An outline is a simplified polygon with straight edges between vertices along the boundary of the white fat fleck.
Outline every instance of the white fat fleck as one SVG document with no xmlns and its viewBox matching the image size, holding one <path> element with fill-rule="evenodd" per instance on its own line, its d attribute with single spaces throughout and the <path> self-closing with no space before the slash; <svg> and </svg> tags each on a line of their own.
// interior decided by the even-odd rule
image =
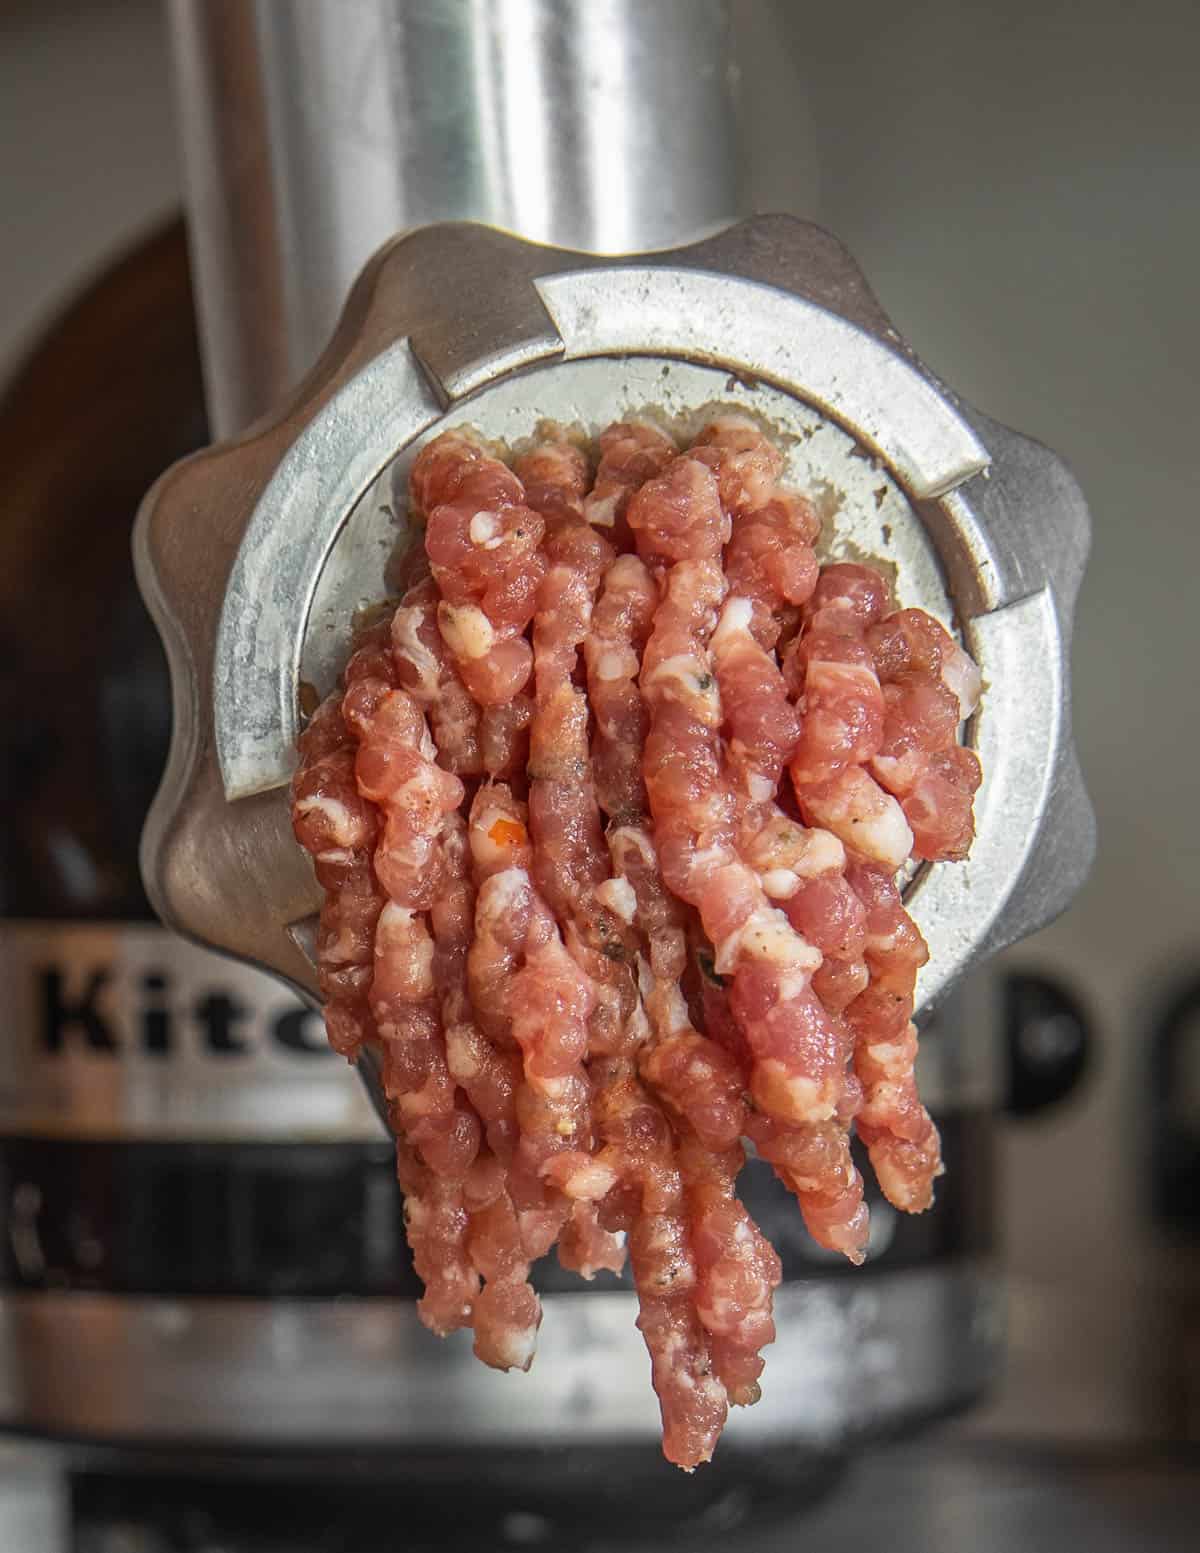
<svg viewBox="0 0 1200 1553">
<path fill-rule="evenodd" d="M 693 876 L 725 865 L 730 861 L 731 853 L 725 845 L 715 844 L 707 848 L 699 849 L 693 853 L 688 870 Z"/>
<path fill-rule="evenodd" d="M 677 982 L 663 986 L 663 997 L 664 1019 L 667 1029 L 673 1032 L 690 1026 L 690 1017 L 684 997 Z"/>
<path fill-rule="evenodd" d="M 540 1078 L 537 1082 L 537 1089 L 550 1100 L 561 1100 L 570 1090 L 570 1077 L 566 1075 Z M 574 1131 L 573 1126 L 569 1130 Z"/>
<path fill-rule="evenodd" d="M 423 725 L 421 736 L 418 747 L 422 756 L 432 764 L 436 761 L 437 749 L 428 725 Z"/>
<path fill-rule="evenodd" d="M 747 1220 L 740 1220 L 735 1228 L 733 1238 L 735 1243 L 746 1244 L 753 1242 L 753 1233 Z"/>
<path fill-rule="evenodd" d="M 978 705 L 982 686 L 981 674 L 976 664 L 964 650 L 954 644 L 943 653 L 940 678 L 958 700 L 961 720 L 971 715 Z"/>
<path fill-rule="evenodd" d="M 875 812 L 863 817 L 856 817 L 851 832 L 855 848 L 872 859 L 896 868 L 900 867 L 911 853 L 914 838 L 900 805 L 895 798 L 880 792 L 881 802 Z"/>
<path fill-rule="evenodd" d="M 601 497 L 593 495 L 586 498 L 583 504 L 583 512 L 587 521 L 593 525 L 609 527 L 614 526 L 616 509 L 621 493 L 619 489 L 608 495 Z"/>
<path fill-rule="evenodd" d="M 715 967 L 719 975 L 731 972 L 742 955 L 767 961 L 783 970 L 809 974 L 820 966 L 822 957 L 819 952 L 794 930 L 784 914 L 776 908 L 763 905 L 757 907 L 739 930 L 728 935 L 720 946 Z"/>
<path fill-rule="evenodd" d="M 595 671 L 597 679 L 601 681 L 611 681 L 630 676 L 631 671 L 630 656 L 617 650 L 608 650 L 601 655 L 597 662 Z M 631 667 L 636 673 L 636 662 Z"/>
<path fill-rule="evenodd" d="M 492 513 L 485 511 L 479 511 L 472 517 L 468 529 L 468 534 L 472 544 L 489 548 L 489 542 L 495 539 L 500 526 L 497 517 Z"/>
<path fill-rule="evenodd" d="M 570 1198 L 591 1201 L 600 1201 L 618 1181 L 617 1173 L 610 1167 L 594 1159 L 590 1160 L 572 1173 L 565 1186 L 565 1192 Z"/>
<path fill-rule="evenodd" d="M 337 935 L 325 945 L 324 953 L 326 965 L 353 964 L 358 956 L 358 946 L 355 940 L 355 935 L 349 928 L 343 928 Z"/>
<path fill-rule="evenodd" d="M 871 1086 L 861 1113 L 865 1119 L 882 1121 L 904 1105 L 906 1097 L 902 1086 L 894 1082 L 887 1081 Z"/>
<path fill-rule="evenodd" d="M 671 1225 L 660 1220 L 658 1225 L 646 1238 L 647 1249 L 654 1251 L 662 1251 L 668 1249 L 673 1241 L 673 1230 Z"/>
<path fill-rule="evenodd" d="M 495 631 L 485 614 L 475 605 L 454 606 L 444 603 L 439 607 L 439 624 L 443 638 L 456 657 L 473 660 L 483 658 L 495 643 Z"/>
<path fill-rule="evenodd" d="M 843 872 L 846 860 L 845 847 L 840 839 L 830 831 L 815 827 L 805 833 L 805 847 L 801 856 L 793 866 L 802 877 L 811 878 L 830 872 Z"/>
<path fill-rule="evenodd" d="M 409 688 L 415 699 L 424 701 L 434 697 L 438 688 L 438 664 L 434 655 L 417 633 L 424 618 L 424 611 L 413 606 L 398 609 L 393 621 L 392 634 L 394 648 L 415 670 L 418 677 L 416 685 Z"/>
<path fill-rule="evenodd" d="M 428 860 L 433 850 L 433 843 L 431 838 L 415 834 L 403 845 L 389 838 L 386 843 L 386 852 L 390 858 L 407 863 L 415 868 L 423 866 Z"/>
<path fill-rule="evenodd" d="M 487 909 L 503 913 L 515 910 L 519 904 L 523 904 L 529 888 L 529 878 L 525 869 L 514 867 L 503 870 L 492 876 L 484 884 L 483 889 L 487 894 Z"/>
<path fill-rule="evenodd" d="M 423 796 L 433 796 L 437 785 L 437 778 L 432 767 L 432 755 L 437 752 L 433 750 L 428 758 L 430 762 L 430 766 L 419 770 L 387 797 L 388 808 L 398 809 L 406 807 L 415 800 L 418 804 Z M 422 745 L 429 736 L 427 729 L 422 737 Z"/>
<path fill-rule="evenodd" d="M 623 826 L 613 833 L 613 842 L 622 844 L 626 842 L 635 847 L 648 867 L 653 868 L 657 867 L 657 859 L 651 840 L 643 828 L 632 826 Z"/>
<path fill-rule="evenodd" d="M 860 664 L 849 664 L 815 659 L 809 664 L 806 674 L 806 689 L 810 691 L 816 688 L 828 689 L 834 691 L 843 690 L 852 695 L 878 695 L 879 681 L 874 669 Z"/>
<path fill-rule="evenodd" d="M 773 797 L 775 792 L 775 784 L 766 776 L 760 773 L 750 773 L 748 787 L 750 799 L 757 803 L 765 803 Z"/>
<path fill-rule="evenodd" d="M 496 1344 L 497 1353 L 505 1368 L 528 1369 L 536 1351 L 537 1326 L 530 1327 L 508 1330 Z"/>
<path fill-rule="evenodd" d="M 887 781 L 893 786 L 904 777 L 909 761 L 899 757 L 891 756 L 875 755 L 869 762 L 870 770 L 878 779 Z"/>
<path fill-rule="evenodd" d="M 889 1077 L 896 1078 L 903 1077 L 908 1065 L 909 1052 L 904 1044 L 880 1042 L 869 1045 L 866 1050 L 869 1057 L 880 1066 Z"/>
<path fill-rule="evenodd" d="M 762 882 L 765 893 L 772 899 L 782 900 L 789 898 L 799 890 L 800 880 L 790 869 L 771 869 L 762 875 Z"/>
<path fill-rule="evenodd" d="M 344 847 L 321 850 L 317 855 L 317 860 L 324 863 L 342 863 L 350 861 L 353 855 L 353 849 Z"/>
<path fill-rule="evenodd" d="M 644 690 L 655 689 L 665 695 L 713 710 L 719 706 L 719 697 L 713 677 L 703 662 L 694 653 L 686 652 L 665 659 L 654 667 L 648 675 L 643 674 L 641 682 Z"/>
<path fill-rule="evenodd" d="M 712 649 L 718 652 L 729 645 L 730 638 L 734 638 L 744 635 L 748 632 L 753 616 L 753 607 L 750 600 L 739 596 L 733 596 L 728 599 L 723 608 L 715 631 L 712 638 Z"/>
<path fill-rule="evenodd" d="M 627 879 L 615 877 L 603 882 L 596 890 L 596 898 L 629 925 L 634 921 L 637 905 L 636 894 Z"/>
<path fill-rule="evenodd" d="M 643 1004 L 639 1001 L 630 1016 L 627 1025 L 627 1032 L 634 1045 L 641 1047 L 650 1037 L 651 1033 L 650 1023 Z"/>
<path fill-rule="evenodd" d="M 888 955 L 897 948 L 900 941 L 901 929 L 897 926 L 884 933 L 868 934 L 868 943 L 872 950 L 881 955 Z"/>
<path fill-rule="evenodd" d="M 296 812 L 302 814 L 317 812 L 323 815 L 330 828 L 331 840 L 343 847 L 353 846 L 361 831 L 361 822 L 342 801 L 328 796 L 314 795 L 300 800 L 296 807 Z"/>
<path fill-rule="evenodd" d="M 725 1387 L 717 1380 L 712 1377 L 703 1377 L 700 1383 L 700 1389 L 709 1402 L 719 1406 L 727 1401 L 727 1393 Z"/>
<path fill-rule="evenodd" d="M 779 1061 L 769 1060 L 760 1065 L 769 1081 L 771 1093 L 777 1106 L 781 1098 L 786 1098 L 787 1119 L 799 1123 L 814 1123 L 831 1119 L 836 1108 L 823 1094 L 817 1083 L 807 1076 L 789 1073 Z"/>
<path fill-rule="evenodd" d="M 476 1077 L 480 1070 L 480 1065 L 469 1027 L 456 1025 L 446 1028 L 447 1062 L 451 1075 L 457 1082 L 462 1083 Z"/>
<path fill-rule="evenodd" d="M 778 996 L 781 1003 L 790 1001 L 803 995 L 809 989 L 813 970 L 806 968 L 787 972 L 780 978 Z M 824 958 L 814 947 L 811 951 L 817 956 L 818 962 Z"/>
<path fill-rule="evenodd" d="M 416 914 L 413 909 L 389 900 L 383 908 L 378 921 L 378 934 L 385 934 L 394 929 L 406 929 L 412 922 Z"/>
<path fill-rule="evenodd" d="M 663 1361 L 670 1367 L 674 1367 L 684 1346 L 684 1341 L 682 1335 L 672 1331 L 668 1335 L 660 1350 Z"/>
</svg>

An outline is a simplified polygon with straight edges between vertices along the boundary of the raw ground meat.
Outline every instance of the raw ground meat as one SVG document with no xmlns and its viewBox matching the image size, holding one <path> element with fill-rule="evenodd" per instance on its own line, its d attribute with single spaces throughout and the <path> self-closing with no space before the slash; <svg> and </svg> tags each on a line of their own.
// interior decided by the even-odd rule
<svg viewBox="0 0 1200 1553">
<path fill-rule="evenodd" d="M 818 519 L 805 495 L 780 484 L 784 455 L 750 417 L 717 414 L 684 446 L 649 421 L 614 424 L 595 441 L 549 422 L 511 456 L 462 428 L 429 442 L 411 468 L 410 513 L 424 523 L 425 566 L 387 617 L 361 634 L 339 685 L 301 734 L 292 821 L 326 892 L 316 947 L 330 1043 L 352 1061 L 366 1043 L 380 1048 L 414 1264 L 426 1287 L 419 1314 L 435 1333 L 471 1326 L 479 1358 L 496 1368 L 529 1368 L 542 1315 L 530 1267 L 557 1244 L 560 1263 L 587 1278 L 630 1264 L 669 1458 L 688 1470 L 711 1457 L 730 1407 L 757 1401 L 781 1263 L 737 1196 L 737 1177 L 752 1146 L 795 1195 L 811 1236 L 857 1262 L 865 1255 L 868 1215 L 849 1143 L 857 1129 L 885 1197 L 905 1212 L 928 1208 L 941 1164 L 937 1132 L 915 1089 L 915 982 L 928 951 L 904 906 L 896 872 L 910 860 L 960 860 L 970 847 L 980 763 L 959 737 L 980 696 L 979 671 L 946 628 L 919 609 L 893 610 L 886 580 L 868 565 L 817 564 Z"/>
</svg>

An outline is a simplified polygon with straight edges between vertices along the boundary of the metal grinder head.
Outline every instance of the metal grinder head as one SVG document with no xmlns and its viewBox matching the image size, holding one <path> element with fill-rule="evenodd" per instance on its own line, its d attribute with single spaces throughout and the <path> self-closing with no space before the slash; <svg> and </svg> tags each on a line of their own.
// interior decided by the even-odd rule
<svg viewBox="0 0 1200 1553">
<path fill-rule="evenodd" d="M 824 558 L 866 559 L 892 573 L 899 603 L 924 608 L 951 624 L 981 668 L 987 692 L 965 735 L 983 761 L 976 840 L 967 863 L 922 865 L 907 882 L 906 903 L 931 948 L 917 997 L 927 1012 L 973 962 L 1046 924 L 1065 907 L 1088 872 L 1095 827 L 1071 740 L 1069 706 L 1070 621 L 1088 547 L 1089 519 L 1078 485 L 1053 453 L 967 407 L 926 369 L 892 326 L 848 252 L 822 229 L 784 217 L 753 219 L 691 247 L 612 260 L 534 245 L 477 225 L 428 226 L 396 239 L 373 258 L 353 290 L 331 345 L 288 405 L 237 440 L 200 453 L 167 471 L 146 498 L 134 535 L 138 577 L 171 661 L 175 723 L 169 763 L 143 835 L 142 865 L 150 898 L 165 922 L 184 935 L 275 972 L 315 999 L 314 930 L 322 893 L 290 830 L 289 795 L 303 684 L 325 693 L 337 680 L 357 611 L 382 599 L 387 558 L 407 535 L 403 478 L 418 447 L 451 425 L 471 425 L 496 440 L 518 441 L 546 417 L 589 430 L 652 409 L 684 427 L 720 406 L 757 416 L 788 454 L 786 478 L 812 494 L 825 514 Z"/>
</svg>

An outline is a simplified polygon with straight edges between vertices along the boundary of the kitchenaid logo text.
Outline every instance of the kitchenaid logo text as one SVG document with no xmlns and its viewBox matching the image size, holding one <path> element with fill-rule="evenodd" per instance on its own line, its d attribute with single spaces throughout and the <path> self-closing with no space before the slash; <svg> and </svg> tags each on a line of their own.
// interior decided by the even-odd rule
<svg viewBox="0 0 1200 1553">
<path fill-rule="evenodd" d="M 196 985 L 192 979 L 173 975 L 168 967 L 151 967 L 132 977 L 109 966 L 42 964 L 32 967 L 36 1042 L 45 1055 L 74 1053 L 116 1057 L 135 1054 L 164 1059 L 182 1050 L 223 1060 L 258 1055 L 266 1046 L 282 1054 L 309 1059 L 331 1056 L 319 1014 L 297 1003 L 264 1007 L 220 985 Z"/>
</svg>

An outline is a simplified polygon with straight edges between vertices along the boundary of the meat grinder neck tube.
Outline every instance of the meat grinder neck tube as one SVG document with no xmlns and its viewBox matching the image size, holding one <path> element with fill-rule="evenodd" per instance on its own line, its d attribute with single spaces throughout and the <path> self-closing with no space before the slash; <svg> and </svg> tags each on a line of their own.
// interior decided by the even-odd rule
<svg viewBox="0 0 1200 1553">
<path fill-rule="evenodd" d="M 365 260 L 394 233 L 435 221 L 477 220 L 539 242 L 610 255 L 673 246 L 717 229 L 744 214 L 730 8 L 723 0 L 305 0 L 169 0 L 193 270 L 210 419 L 215 437 L 231 436 L 277 403 L 315 361 Z"/>
</svg>

